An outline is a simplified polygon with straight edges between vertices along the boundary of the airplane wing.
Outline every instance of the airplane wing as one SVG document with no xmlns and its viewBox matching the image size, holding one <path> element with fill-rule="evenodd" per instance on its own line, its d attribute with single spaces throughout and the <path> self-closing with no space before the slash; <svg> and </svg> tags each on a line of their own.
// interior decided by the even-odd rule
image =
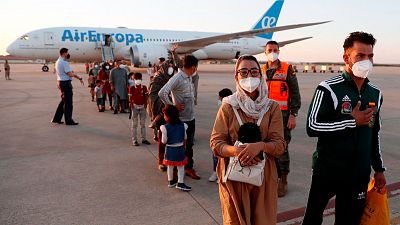
<svg viewBox="0 0 400 225">
<path fill-rule="evenodd" d="M 171 43 L 179 46 L 177 50 L 178 53 L 184 53 L 191 52 L 209 45 L 216 43 L 225 43 L 230 41 L 230 40 L 242 38 L 250 38 L 256 35 L 281 31 L 299 28 L 304 27 L 317 25 L 327 23 L 332 21 L 323 21 L 325 22 L 308 23 L 291 25 L 269 28 L 259 29 L 240 32 L 225 34 L 214 36 L 185 41 Z"/>
<path fill-rule="evenodd" d="M 311 37 L 303 37 L 305 38 L 291 39 L 293 40 L 282 41 L 278 42 L 280 48 L 281 47 L 282 47 L 286 45 L 301 41 L 313 38 Z M 266 46 L 262 46 L 260 47 L 264 47 Z"/>
</svg>

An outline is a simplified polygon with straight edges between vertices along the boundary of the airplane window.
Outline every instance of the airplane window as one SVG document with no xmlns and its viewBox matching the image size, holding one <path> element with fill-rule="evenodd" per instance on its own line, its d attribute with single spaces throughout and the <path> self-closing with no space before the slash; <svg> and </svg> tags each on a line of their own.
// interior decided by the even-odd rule
<svg viewBox="0 0 400 225">
<path fill-rule="evenodd" d="M 29 40 L 29 36 L 28 35 L 24 35 L 20 37 L 20 40 Z"/>
</svg>

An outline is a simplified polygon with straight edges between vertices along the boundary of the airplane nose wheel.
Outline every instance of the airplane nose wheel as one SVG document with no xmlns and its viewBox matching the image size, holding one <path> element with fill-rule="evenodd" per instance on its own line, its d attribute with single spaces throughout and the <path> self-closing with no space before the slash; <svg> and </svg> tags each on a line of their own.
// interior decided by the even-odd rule
<svg viewBox="0 0 400 225">
<path fill-rule="evenodd" d="M 44 72 L 48 72 L 49 71 L 49 67 L 46 65 L 45 64 L 42 68 L 43 73 Z"/>
</svg>

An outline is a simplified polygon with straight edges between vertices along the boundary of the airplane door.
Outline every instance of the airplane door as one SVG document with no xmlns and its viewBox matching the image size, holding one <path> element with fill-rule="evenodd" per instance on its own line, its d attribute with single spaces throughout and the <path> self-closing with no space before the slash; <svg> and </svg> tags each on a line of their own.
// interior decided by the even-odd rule
<svg viewBox="0 0 400 225">
<path fill-rule="evenodd" d="M 44 35 L 44 44 L 47 45 L 54 45 L 54 33 L 50 32 L 45 32 Z"/>
<path fill-rule="evenodd" d="M 243 41 L 243 48 L 244 50 L 248 50 L 249 48 L 249 43 L 247 38 L 244 38 Z"/>
</svg>

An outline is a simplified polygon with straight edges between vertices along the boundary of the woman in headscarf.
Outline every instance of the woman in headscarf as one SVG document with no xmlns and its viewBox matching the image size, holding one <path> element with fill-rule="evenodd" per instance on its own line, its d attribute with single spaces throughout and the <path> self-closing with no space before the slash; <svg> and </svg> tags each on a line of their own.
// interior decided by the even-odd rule
<svg viewBox="0 0 400 225">
<path fill-rule="evenodd" d="M 265 80 L 261 73 L 261 69 L 259 64 L 255 57 L 249 55 L 245 55 L 238 58 L 235 69 L 236 92 L 232 95 L 225 98 L 217 114 L 210 140 L 210 145 L 214 153 L 218 158 L 218 162 L 217 171 L 219 183 L 219 190 L 223 219 L 224 224 L 247 225 L 268 225 L 276 224 L 277 216 L 277 192 L 278 176 L 275 162 L 275 158 L 284 152 L 284 144 L 282 116 L 278 103 L 268 99 L 268 92 Z M 261 161 L 257 155 L 262 151 L 267 155 L 265 163 L 263 184 L 259 187 L 247 183 L 228 180 L 224 183 L 222 179 L 225 175 L 227 166 L 229 162 L 229 157 L 237 156 L 243 166 L 251 166 L 256 164 Z M 239 123 L 234 113 L 233 108 L 237 109 L 243 123 L 251 122 L 256 123 L 261 116 L 260 128 L 262 137 L 262 141 L 248 144 L 237 147 L 233 146 L 238 137 Z"/>
</svg>

